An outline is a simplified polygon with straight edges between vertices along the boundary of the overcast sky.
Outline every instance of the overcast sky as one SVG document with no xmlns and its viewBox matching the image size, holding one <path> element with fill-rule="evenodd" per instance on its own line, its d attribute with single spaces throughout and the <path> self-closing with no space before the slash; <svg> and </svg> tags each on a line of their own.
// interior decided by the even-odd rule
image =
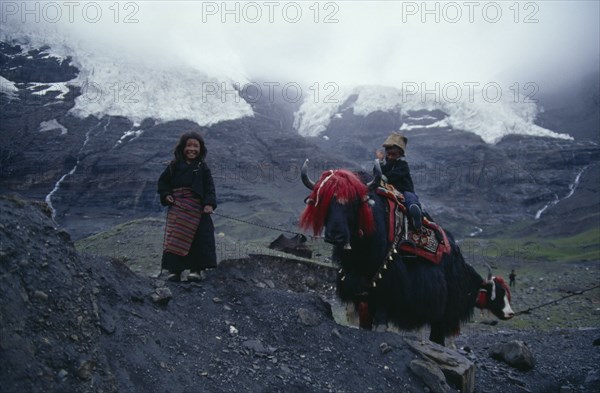
<svg viewBox="0 0 600 393">
<path fill-rule="evenodd" d="M 497 82 L 505 84 L 535 82 L 543 88 L 598 69 L 600 45 L 599 16 L 599 1 L 527 1 L 467 2 L 378 1 L 214 2 L 186 1 L 75 2 L 71 9 L 62 2 L 36 2 L 25 10 L 22 2 L 2 2 L 2 22 L 26 23 L 23 28 L 46 26 L 59 29 L 92 50 L 100 45 L 118 55 L 140 57 L 159 65 L 187 64 L 207 72 L 239 78 L 295 81 L 306 84 L 332 82 L 342 85 L 370 84 L 399 85 L 403 82 Z M 41 20 L 34 20 L 37 12 Z"/>
</svg>

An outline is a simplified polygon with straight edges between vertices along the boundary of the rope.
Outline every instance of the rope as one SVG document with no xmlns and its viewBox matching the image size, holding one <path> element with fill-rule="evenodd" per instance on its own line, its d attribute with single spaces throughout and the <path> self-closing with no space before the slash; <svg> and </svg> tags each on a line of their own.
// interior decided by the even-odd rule
<svg viewBox="0 0 600 393">
<path fill-rule="evenodd" d="M 268 225 L 255 223 L 242 219 L 215 212 L 212 213 L 212 214 L 225 218 L 236 221 L 259 227 L 265 228 L 266 229 L 270 229 L 275 231 L 289 233 L 294 235 L 305 236 L 307 236 L 301 233 L 283 229 L 274 227 Z M 311 236 L 309 237 L 313 238 L 317 238 L 319 237 Z"/>
<path fill-rule="evenodd" d="M 589 291 L 600 287 L 600 285 L 596 285 L 596 286 L 580 291 L 575 292 L 570 294 L 554 300 L 534 307 L 528 308 L 527 310 L 516 312 L 515 315 L 516 316 L 524 314 L 528 314 L 532 311 L 549 305 L 555 304 L 560 301 L 570 297 L 578 295 L 582 295 L 584 293 Z"/>
<path fill-rule="evenodd" d="M 232 220 L 263 228 L 270 229 L 275 231 L 288 233 L 301 236 L 307 236 L 301 233 L 283 229 L 277 228 L 263 224 L 259 224 L 238 218 L 230 216 L 213 211 L 211 214 Z M 173 205 L 176 205 L 183 210 L 194 211 L 187 208 L 176 201 Z M 313 236 L 309 236 L 314 239 L 319 237 Z"/>
</svg>

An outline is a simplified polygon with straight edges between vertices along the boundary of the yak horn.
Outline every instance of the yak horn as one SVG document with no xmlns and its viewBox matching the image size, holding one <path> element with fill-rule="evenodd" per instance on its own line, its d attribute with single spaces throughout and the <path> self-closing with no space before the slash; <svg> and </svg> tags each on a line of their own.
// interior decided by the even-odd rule
<svg viewBox="0 0 600 393">
<path fill-rule="evenodd" d="M 489 264 L 486 263 L 486 264 L 488 271 L 488 278 L 487 276 L 488 281 L 491 281 L 493 276 L 492 271 L 492 270 Z"/>
<path fill-rule="evenodd" d="M 308 165 L 309 159 L 307 158 L 304 163 L 301 169 L 301 178 L 303 183 L 308 189 L 313 190 L 315 185 L 315 182 L 310 179 L 308 175 Z"/>
<path fill-rule="evenodd" d="M 374 176 L 373 180 L 372 180 L 366 184 L 369 189 L 373 189 L 379 186 L 381 181 L 382 175 L 382 171 L 379 162 L 380 161 L 376 159 L 374 165 L 374 170 L 373 168 Z"/>
</svg>

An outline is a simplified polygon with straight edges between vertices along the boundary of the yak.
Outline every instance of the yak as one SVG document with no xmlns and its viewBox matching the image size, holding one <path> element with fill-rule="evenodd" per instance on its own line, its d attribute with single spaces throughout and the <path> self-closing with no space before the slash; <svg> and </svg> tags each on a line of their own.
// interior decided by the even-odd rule
<svg viewBox="0 0 600 393">
<path fill-rule="evenodd" d="M 454 336 L 459 333 L 461 324 L 470 320 L 476 307 L 489 310 L 503 321 L 515 315 L 510 306 L 510 291 L 503 278 L 489 275 L 485 280 L 472 266 L 465 261 L 458 246 L 450 233 L 446 232 L 447 251 L 437 264 L 423 258 L 400 250 L 388 236 L 390 223 L 388 217 L 385 197 L 374 191 L 380 186 L 381 170 L 376 160 L 374 171 L 375 178 L 366 184 L 354 173 L 345 169 L 325 171 L 316 183 L 308 177 L 308 159 L 301 170 L 302 181 L 311 191 L 299 221 L 300 228 L 313 231 L 316 236 L 324 230 L 324 240 L 333 245 L 333 259 L 340 264 L 336 285 L 338 297 L 345 302 L 352 302 L 359 314 L 361 327 L 369 328 L 390 323 L 403 330 L 414 330 L 429 324 L 431 341 L 444 345 L 446 337 Z"/>
</svg>

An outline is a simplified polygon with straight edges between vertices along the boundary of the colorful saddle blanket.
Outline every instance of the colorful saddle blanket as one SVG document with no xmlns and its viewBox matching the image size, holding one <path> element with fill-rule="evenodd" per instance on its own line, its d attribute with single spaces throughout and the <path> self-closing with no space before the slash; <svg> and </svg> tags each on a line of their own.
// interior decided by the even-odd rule
<svg viewBox="0 0 600 393">
<path fill-rule="evenodd" d="M 423 225 L 419 230 L 415 230 L 408 225 L 408 215 L 404 203 L 404 196 L 389 185 L 387 188 L 381 187 L 377 188 L 377 194 L 385 197 L 388 203 L 388 239 L 392 242 L 394 246 L 407 253 L 421 257 L 435 264 L 439 264 L 444 254 L 449 254 L 451 250 L 450 244 L 443 228 L 426 217 L 423 217 Z"/>
</svg>

